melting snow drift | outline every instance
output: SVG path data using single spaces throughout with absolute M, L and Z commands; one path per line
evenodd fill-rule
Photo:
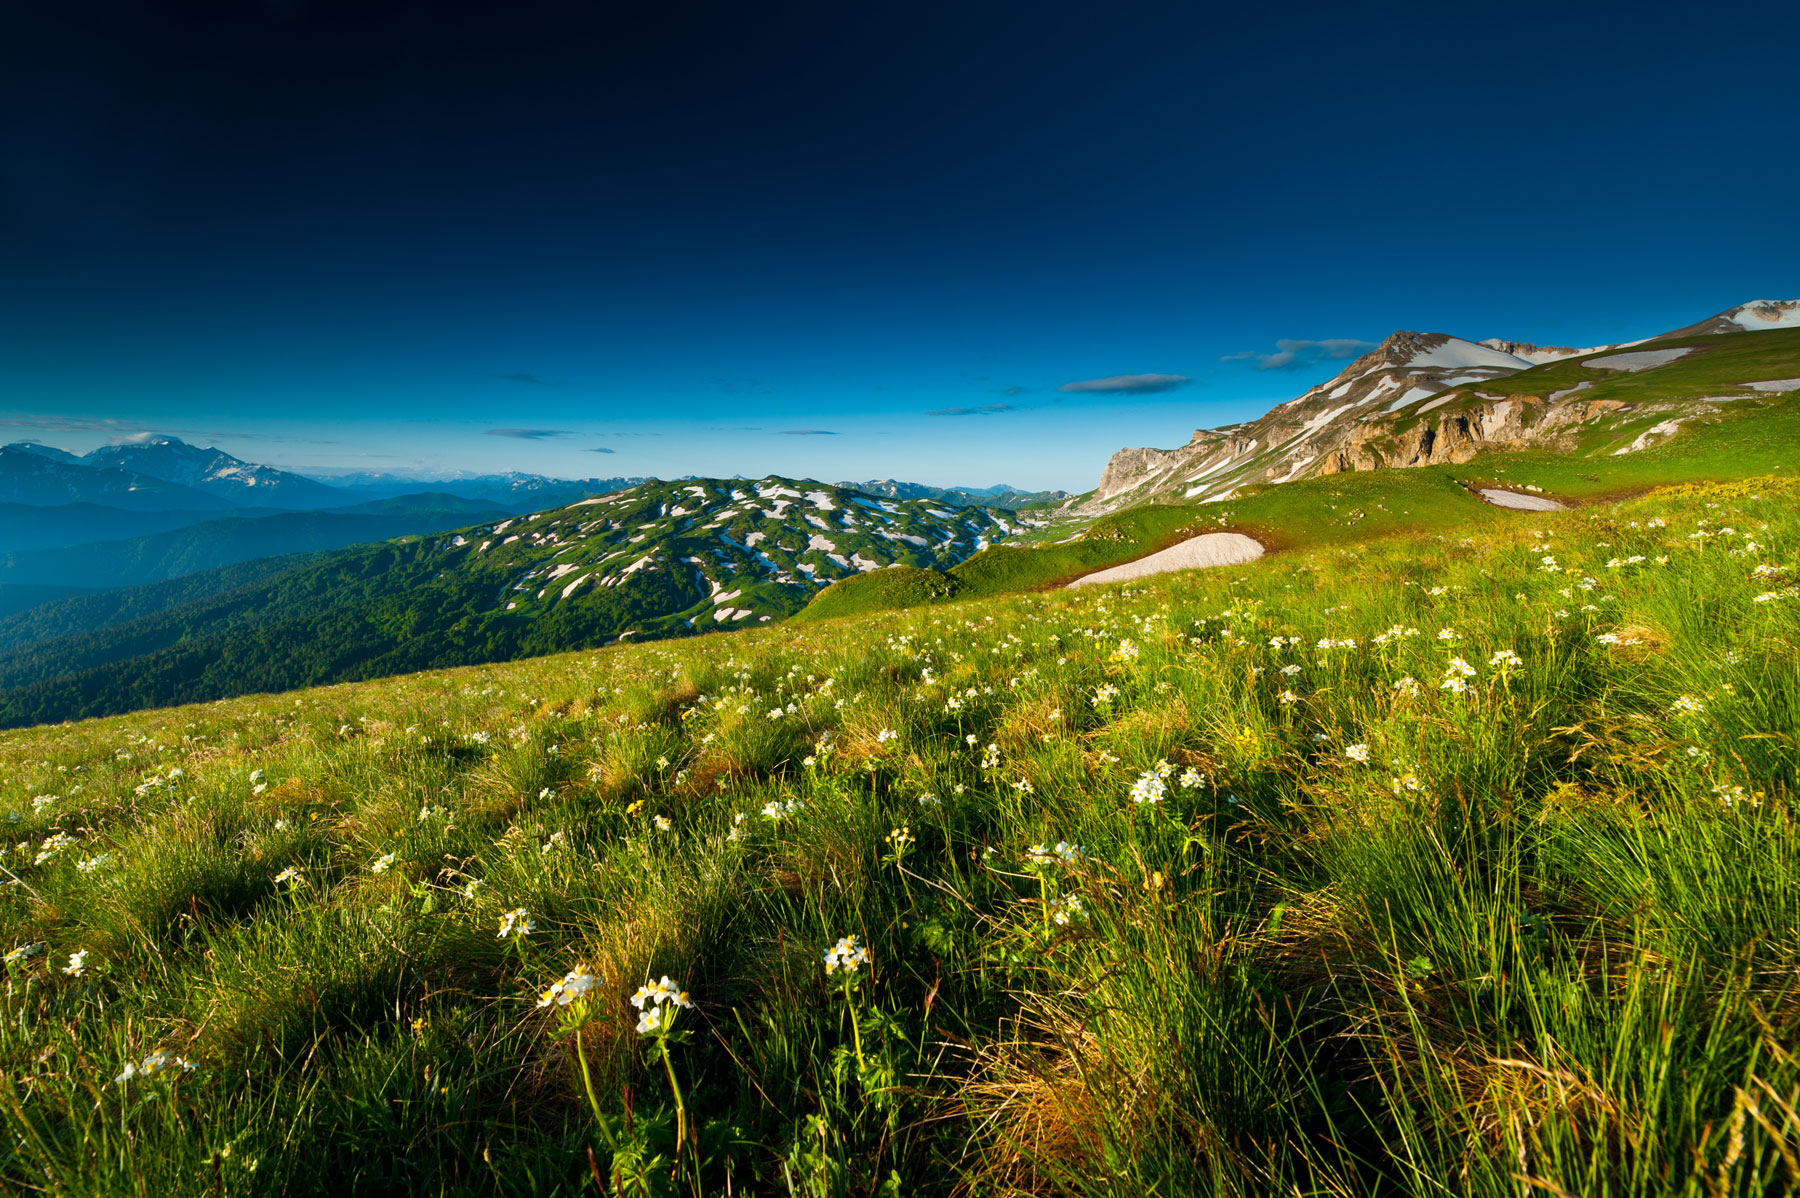
M 1175 571 L 1241 564 L 1258 559 L 1264 554 L 1263 546 L 1254 539 L 1238 533 L 1211 533 L 1197 536 L 1140 559 L 1083 576 L 1067 585 L 1073 587 L 1122 581 Z
M 1566 505 L 1546 497 L 1494 488 L 1483 488 L 1479 493 L 1482 499 L 1495 506 L 1509 509 L 1525 511 L 1549 511 L 1566 510 Z

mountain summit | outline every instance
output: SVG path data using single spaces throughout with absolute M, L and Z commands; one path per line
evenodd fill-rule
M 116 468 L 178 484 L 236 503 L 291 508 L 313 508 L 345 504 L 346 496 L 338 489 L 274 467 L 246 462 L 214 447 L 200 448 L 171 436 L 146 435 L 96 449 L 79 459 L 82 464 L 98 468 Z

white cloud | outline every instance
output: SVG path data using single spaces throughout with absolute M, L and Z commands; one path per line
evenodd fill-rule
M 1191 377 L 1174 374 L 1147 373 L 1110 376 L 1101 378 L 1066 383 L 1059 387 L 1059 391 L 1067 393 L 1090 392 L 1136 394 L 1162 392 L 1172 390 L 1192 382 Z

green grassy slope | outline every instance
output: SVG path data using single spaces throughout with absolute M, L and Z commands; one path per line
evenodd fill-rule
M 1735 400 L 1713 415 L 1687 424 L 1672 438 L 1628 454 L 1571 455 L 1539 451 L 1489 452 L 1466 464 L 1352 472 L 1248 488 L 1231 502 L 1198 506 L 1156 502 L 1125 510 L 1079 530 L 1055 527 L 1017 545 L 997 546 L 948 571 L 892 579 L 876 576 L 848 579 L 820 592 L 801 618 L 815 619 L 1056 586 L 1084 573 L 1139 558 L 1195 534 L 1230 530 L 1253 536 L 1272 551 L 1371 541 L 1384 536 L 1434 534 L 1471 526 L 1502 526 L 1530 515 L 1495 508 L 1477 498 L 1482 486 L 1533 487 L 1571 504 L 1636 493 L 1660 484 L 1790 474 L 1800 468 L 1800 399 L 1792 395 L 1762 395 Z M 1737 362 L 1690 380 L 1691 390 L 1705 391 L 1715 375 L 1744 373 Z M 1621 418 L 1631 435 L 1661 417 Z M 1763 351 L 1752 358 L 1765 371 L 1786 362 Z M 1609 427 L 1594 432 L 1595 441 L 1614 446 L 1621 436 Z M 1044 543 L 1060 534 L 1079 538 L 1067 544 Z M 1573 371 L 1562 364 L 1542 370 Z
M 966 508 L 949 511 L 929 502 L 877 500 L 814 483 L 770 478 L 757 483 L 693 481 L 650 483 L 564 508 L 445 533 L 340 550 L 283 570 L 200 574 L 181 591 L 161 589 L 0 622 L 0 644 L 11 629 L 16 638 L 0 659 L 0 727 L 114 713 L 144 707 L 595 646 L 625 636 L 683 635 L 775 619 L 800 609 L 824 580 L 892 564 L 920 567 L 958 562 L 987 542 L 1025 526 L 1023 518 Z M 23 640 L 72 614 L 74 625 L 53 639 Z
M 0 1039 L 4 1185 L 79 1194 L 624 1193 L 991 1194 L 1769 1195 L 1788 1191 L 1800 1132 L 1800 819 L 1800 483 L 1768 478 L 1363 545 L 1321 545 L 1236 568 L 397 678 L 0 735 L 0 831 L 14 883 L 0 888 L 8 977 Z M 688 996 L 666 1041 L 627 999 L 665 974 Z M 826 969 L 827 951 L 848 935 L 870 954 L 853 972 Z

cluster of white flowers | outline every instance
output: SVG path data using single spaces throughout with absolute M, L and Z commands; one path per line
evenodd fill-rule
M 48 837 L 42 842 L 34 861 L 34 865 L 42 865 L 76 843 L 74 838 L 64 833 L 58 832 Z
M 1523 661 L 1516 652 L 1509 648 L 1496 651 L 1490 658 L 1488 664 L 1492 667 L 1497 667 L 1503 670 L 1509 670 L 1523 666 Z
M 642 1035 L 650 1035 L 666 1030 L 672 1024 L 675 1012 L 672 1008 L 691 1008 L 693 1004 L 686 990 L 681 990 L 678 984 L 665 975 L 657 982 L 642 986 L 629 1000 L 630 1004 L 641 1012 L 635 1031 Z
M 1083 859 L 1085 855 L 1082 845 L 1063 841 L 1050 848 L 1041 843 L 1030 846 L 1026 852 L 1026 860 L 1031 864 L 1041 866 L 1060 865 L 1071 865 Z
M 277 874 L 273 880 L 276 885 L 299 881 L 303 876 L 304 872 L 301 867 L 290 865 Z
M 1051 901 L 1047 906 L 1052 921 L 1060 927 L 1085 918 L 1085 910 L 1078 896 L 1070 894 Z
M 824 962 L 827 974 L 832 974 L 841 969 L 848 975 L 853 975 L 870 962 L 870 956 L 866 948 L 859 944 L 856 935 L 842 937 L 833 947 L 824 954 Z
M 1418 628 L 1410 628 L 1395 624 L 1374 638 L 1375 644 L 1384 646 L 1398 640 L 1422 635 Z
M 396 860 L 396 853 L 390 852 L 378 858 L 369 867 L 371 873 L 380 874 L 392 867 Z
M 1704 703 L 1699 700 L 1687 695 L 1682 695 L 1677 698 L 1670 708 L 1671 712 L 1677 714 L 1702 714 L 1706 709 Z
M 786 818 L 792 817 L 804 808 L 804 804 L 795 800 L 771 801 L 762 806 L 761 813 L 764 818 L 772 822 L 779 822 Z
M 1161 802 L 1168 789 L 1163 777 L 1155 770 L 1143 772 L 1134 783 L 1130 791 L 1130 797 L 1133 803 L 1138 805 L 1153 804 Z
M 1091 703 L 1097 709 L 1108 705 L 1118 698 L 1120 690 L 1109 682 L 1096 687 Z
M 522 906 L 504 913 L 501 919 L 497 939 L 528 936 L 536 930 L 535 921 L 530 918 L 528 910 Z
M 579 965 L 541 994 L 537 1004 L 540 1009 L 554 1005 L 566 1006 L 586 996 L 588 992 L 599 985 L 600 978 L 587 970 L 585 966 Z
M 139 1062 L 127 1062 L 118 1076 L 114 1079 L 117 1084 L 125 1085 L 135 1079 L 152 1077 L 177 1068 L 184 1072 L 192 1072 L 196 1067 L 192 1062 L 178 1055 L 159 1049 L 146 1056 Z
M 1358 743 L 1347 746 L 1344 751 L 1344 756 L 1351 761 L 1358 763 L 1368 763 L 1370 755 L 1369 746 L 1365 743 Z
M 29 959 L 39 953 L 43 952 L 46 946 L 43 942 L 35 942 L 16 947 L 5 955 L 4 964 L 9 966 Z

